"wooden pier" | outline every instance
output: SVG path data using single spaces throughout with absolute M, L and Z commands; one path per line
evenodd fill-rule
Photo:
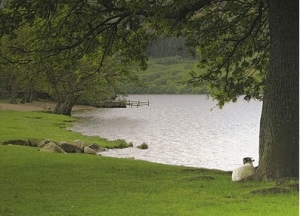
M 136 101 L 130 100 L 126 100 L 126 105 L 131 107 L 131 109 L 134 105 L 135 106 L 138 108 L 140 106 L 144 106 L 145 105 L 149 106 L 150 102 L 149 104 L 149 100 L 146 102 Z
M 146 102 L 130 100 L 107 100 L 105 101 L 101 101 L 96 104 L 96 107 L 101 108 L 126 108 L 128 106 L 132 108 L 134 106 L 136 106 L 138 108 L 139 106 L 143 106 L 145 105 L 149 106 L 149 100 Z

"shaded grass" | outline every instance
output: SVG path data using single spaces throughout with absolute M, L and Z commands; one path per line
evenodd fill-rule
M 0 215 L 20 215 L 24 216 L 41 215 L 49 216 L 60 215 L 142 215 L 183 215 L 290 215 L 298 215 L 298 191 L 291 190 L 286 193 L 251 193 L 263 189 L 275 187 L 275 182 L 256 182 L 250 181 L 239 183 L 231 183 L 231 173 L 217 170 L 213 170 L 164 165 L 142 161 L 78 154 L 64 154 L 40 152 L 38 148 L 21 146 L 0 145 Z M 88 137 L 66 130 L 70 125 L 72 118 L 58 115 L 30 112 L 22 112 L 0 111 L 1 121 L 4 117 L 6 123 L 0 122 L 0 140 L 31 137 L 36 139 L 47 138 L 69 141 L 76 139 L 98 141 L 97 137 Z

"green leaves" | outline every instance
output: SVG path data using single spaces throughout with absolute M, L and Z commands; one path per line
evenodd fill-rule
M 30 59 L 35 62 L 37 68 L 47 68 L 52 67 L 53 76 L 48 75 L 48 79 L 55 77 L 57 83 L 66 78 L 70 81 L 76 80 L 82 82 L 84 77 L 97 75 L 110 83 L 116 92 L 123 92 L 118 86 L 120 82 L 130 80 L 135 82 L 137 77 L 131 71 L 132 66 L 142 71 L 147 68 L 147 57 L 146 50 L 150 42 L 161 35 L 180 37 L 184 38 L 191 51 L 196 51 L 200 59 L 197 70 L 195 68 L 189 83 L 196 85 L 209 84 L 210 93 L 222 104 L 244 94 L 246 98 L 254 98 L 261 99 L 265 75 L 269 59 L 269 43 L 267 7 L 263 1 L 250 0 L 240 1 L 224 1 L 218 2 L 197 0 L 192 2 L 180 1 L 171 2 L 167 1 L 127 1 L 123 0 L 103 1 L 70 1 L 64 2 L 55 0 L 45 3 L 40 0 L 35 0 L 28 2 L 10 1 L 10 9 L 6 8 L 2 10 L 1 19 L 12 17 L 3 27 L 14 33 L 22 42 L 23 50 L 30 54 Z M 112 67 L 115 72 L 106 69 L 106 64 L 110 65 L 109 61 L 117 61 L 116 65 Z M 15 28 L 9 29 L 9 25 L 15 22 L 18 24 Z M 82 63 L 89 72 L 78 69 Z M 27 36 L 30 40 L 21 39 L 22 35 Z M 64 79 L 57 75 L 63 75 Z M 87 61 L 90 67 L 86 66 Z
M 238 96 L 243 95 L 248 99 L 251 98 L 262 99 L 263 84 L 262 80 L 266 72 L 269 59 L 269 43 L 267 19 L 267 10 L 266 6 L 259 2 L 249 0 L 247 1 L 231 1 L 212 4 L 202 9 L 200 13 L 196 14 L 190 18 L 190 22 L 186 23 L 182 32 L 187 39 L 187 44 L 196 48 L 201 58 L 198 67 L 200 69 L 196 75 L 194 72 L 191 82 L 209 83 L 209 92 L 213 98 L 217 99 L 221 106 L 226 102 L 231 101 L 235 101 Z

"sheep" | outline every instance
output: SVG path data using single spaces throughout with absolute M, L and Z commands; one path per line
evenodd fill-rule
M 252 163 L 254 160 L 250 157 L 246 157 L 244 158 L 243 159 L 243 165 L 239 167 L 234 170 L 233 169 L 232 176 L 232 181 L 234 182 L 238 182 L 246 179 L 251 176 L 255 173 L 255 169 Z

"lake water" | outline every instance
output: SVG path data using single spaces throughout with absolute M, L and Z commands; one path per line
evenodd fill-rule
M 118 139 L 122 139 L 133 143 L 134 147 L 125 149 L 115 149 L 100 153 L 104 156 L 131 158 L 166 164 L 179 165 L 194 167 L 212 168 L 224 170 L 231 170 L 242 164 L 242 159 L 249 156 L 255 159 L 254 165 L 258 165 L 259 129 L 259 123 L 261 112 L 262 103 L 258 101 L 253 101 L 247 102 L 241 99 L 234 103 L 226 104 L 224 108 L 220 109 L 216 107 L 216 102 L 209 99 L 204 95 L 129 95 L 128 99 L 132 100 L 147 101 L 149 100 L 150 106 L 131 107 L 115 109 L 106 108 L 84 113 L 73 115 L 84 120 L 77 124 L 71 129 L 86 135 L 103 137 L 111 140 Z M 138 149 L 137 146 L 144 142 L 147 143 L 149 148 L 145 150 Z

